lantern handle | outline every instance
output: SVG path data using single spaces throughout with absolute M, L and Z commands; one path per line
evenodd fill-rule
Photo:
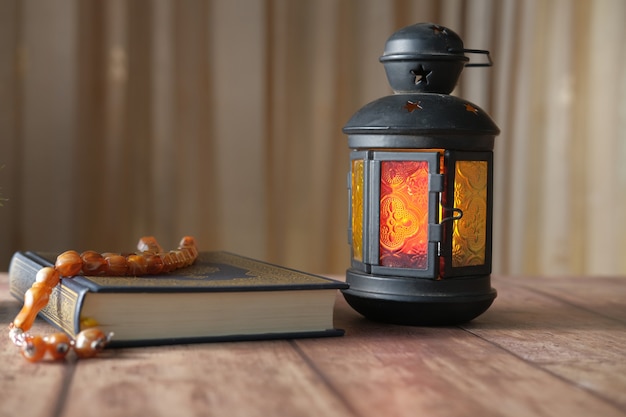
M 446 210 L 448 210 L 454 213 L 456 213 L 456 215 L 451 216 L 441 219 L 440 224 L 442 224 L 448 221 L 455 221 L 460 220 L 463 216 L 463 212 L 461 209 L 453 207 L 446 207 L 442 205 L 442 207 Z
M 487 62 L 477 63 L 469 63 L 465 64 L 465 67 L 489 67 L 493 65 L 493 63 L 491 59 L 490 54 L 488 50 L 472 49 L 468 49 L 456 50 L 451 48 L 451 49 L 447 50 L 452 53 L 464 53 L 481 54 L 486 55 Z

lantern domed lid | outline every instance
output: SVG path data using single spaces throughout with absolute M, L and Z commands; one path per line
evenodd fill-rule
M 354 114 L 343 128 L 343 132 L 349 136 L 349 146 L 354 147 L 419 148 L 481 149 L 488 150 L 493 149 L 494 136 L 499 134 L 500 130 L 488 114 L 476 105 L 455 96 L 429 93 L 430 94 L 396 94 L 380 98 L 364 106 Z

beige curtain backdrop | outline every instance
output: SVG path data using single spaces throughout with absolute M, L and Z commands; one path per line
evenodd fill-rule
M 626 274 L 626 77 L 626 2 L 622 0 L 421 0 L 223 0 L 201 1 L 0 0 L 0 194 L 5 200 L 0 208 L 0 269 L 6 269 L 15 250 L 131 250 L 141 234 L 155 235 L 165 247 L 176 245 L 182 234 L 195 234 L 202 250 L 223 249 L 316 273 L 342 273 L 348 265 L 346 179 L 349 151 L 341 128 L 357 108 L 390 92 L 379 57 L 388 36 L 401 27 L 426 20 L 448 26 L 461 35 L 467 48 L 490 49 L 495 67 L 465 69 L 455 93 L 486 109 L 501 128 L 495 152 L 494 272 L 531 275 Z

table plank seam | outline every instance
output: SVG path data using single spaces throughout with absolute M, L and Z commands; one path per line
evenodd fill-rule
M 348 412 L 356 417 L 361 417 L 361 414 L 352 405 L 348 399 L 342 394 L 340 389 L 334 385 L 330 379 L 326 375 L 304 351 L 300 347 L 297 341 L 293 340 L 288 340 L 294 350 L 302 359 L 315 375 L 319 377 L 329 392 L 345 407 Z
M 52 408 L 50 416 L 54 417 L 60 417 L 64 414 L 65 408 L 69 400 L 69 391 L 75 375 L 77 366 L 76 359 L 67 359 L 65 363 L 63 363 L 64 369 L 63 378 L 62 376 L 59 392 L 57 396 L 57 400 Z M 41 365 L 45 367 L 45 364 Z
M 542 289 L 535 286 L 531 286 L 523 283 L 508 283 L 513 286 L 517 286 L 519 288 L 523 288 L 529 291 L 534 292 L 543 296 L 550 298 L 559 302 L 578 309 L 588 313 L 596 315 L 600 317 L 614 321 L 621 324 L 626 324 L 626 318 L 622 319 L 618 317 L 607 315 L 603 313 L 593 309 L 591 309 L 583 305 L 559 296 L 551 292 L 542 290 Z
M 606 403 L 620 412 L 624 412 L 623 406 L 611 398 L 602 395 L 597 391 L 595 391 L 584 385 L 580 384 L 554 372 L 544 367 L 538 363 L 530 361 L 518 354 L 508 349 L 504 346 L 488 339 L 474 332 L 470 329 L 460 326 L 459 328 L 503 351 L 533 368 L 549 375 L 571 386 L 581 390 Z

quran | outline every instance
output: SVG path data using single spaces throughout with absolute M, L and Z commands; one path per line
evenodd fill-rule
M 38 315 L 73 337 L 87 326 L 96 325 L 104 332 L 113 332 L 110 346 L 140 346 L 200 342 L 336 336 L 343 335 L 343 330 L 334 327 L 333 316 L 337 291 L 349 287 L 343 282 L 279 266 L 227 252 L 201 252 L 193 265 L 167 274 L 136 277 L 80 276 L 65 278 L 54 288 L 47 306 Z M 21 301 L 25 292 L 33 284 L 37 271 L 43 267 L 52 265 L 57 255 L 34 252 L 15 252 L 9 268 L 10 293 Z

